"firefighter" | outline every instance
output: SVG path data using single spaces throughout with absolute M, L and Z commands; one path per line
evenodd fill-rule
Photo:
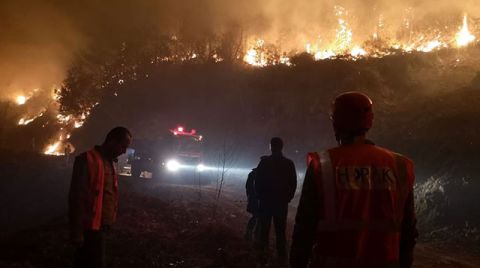
M 308 267 L 363 268 L 411 267 L 413 260 L 413 251 L 417 236 L 413 191 L 414 177 L 413 162 L 408 158 L 380 147 L 366 139 L 366 134 L 373 124 L 373 107 L 371 99 L 367 95 L 357 92 L 347 92 L 336 97 L 333 103 L 331 119 L 339 146 L 320 153 L 309 153 L 307 158 L 308 164 L 295 222 L 290 258 L 291 267 Z
M 294 164 L 291 160 L 283 156 L 282 152 L 283 146 L 283 141 L 277 137 L 271 138 L 270 147 L 272 154 L 261 159 L 255 174 L 255 191 L 259 200 L 259 229 L 256 233 L 255 245 L 258 251 L 257 261 L 260 266 L 266 265 L 269 235 L 272 219 L 275 227 L 277 256 L 279 263 L 286 263 L 287 258 L 286 245 L 286 226 L 288 207 L 289 202 L 293 199 L 297 187 L 296 170 Z
M 70 238 L 76 249 L 74 260 L 74 267 L 83 267 L 96 268 L 105 267 L 105 237 L 108 231 L 115 222 L 118 205 L 118 175 L 115 164 L 118 156 L 125 153 L 127 148 L 131 144 L 132 136 L 128 129 L 122 127 L 116 127 L 108 133 L 103 144 L 79 155 L 75 159 L 69 195 L 69 214 Z

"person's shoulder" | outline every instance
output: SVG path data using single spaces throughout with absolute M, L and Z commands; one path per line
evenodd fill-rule
M 269 158 L 269 156 L 262 156 L 261 155 L 260 160 L 256 169 L 257 172 L 264 169 L 264 167 L 266 164 L 266 163 L 270 161 Z
M 315 152 L 311 151 L 313 152 L 308 152 L 306 156 L 306 160 L 307 168 L 310 168 L 310 166 L 316 166 L 319 162 L 320 159 L 319 152 Z
M 402 154 L 388 149 L 380 146 L 375 145 L 376 149 L 380 151 L 393 156 L 396 157 L 400 158 L 402 160 L 408 164 L 406 165 L 410 165 L 413 166 L 413 160 L 406 156 Z
M 413 160 L 408 157 L 404 155 L 399 153 L 394 152 L 392 153 L 401 159 L 406 163 L 408 167 L 413 167 L 414 165 L 414 164 Z
M 271 160 L 271 156 L 265 155 L 263 156 L 261 156 L 260 159 L 260 163 L 264 162 L 269 161 Z
M 87 152 L 85 151 L 86 152 L 79 153 L 79 154 L 75 156 L 75 160 L 76 162 L 79 161 L 86 161 L 87 157 Z
M 399 157 L 403 160 L 407 162 L 408 163 L 409 163 L 413 164 L 413 160 L 410 158 L 400 153 L 394 152 L 393 153 L 393 154 Z
M 283 159 L 286 163 L 291 164 L 293 165 L 294 163 L 292 160 L 284 156 L 283 155 Z

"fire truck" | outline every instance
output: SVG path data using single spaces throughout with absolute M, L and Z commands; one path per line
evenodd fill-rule
M 187 171 L 202 172 L 206 169 L 203 163 L 203 136 L 197 133 L 195 129 L 191 129 L 190 131 L 186 131 L 183 127 L 179 126 L 179 127 L 169 130 L 173 138 L 171 145 L 164 156 L 165 161 L 163 163 L 167 172 L 174 173 L 181 171 Z
M 204 172 L 206 168 L 203 163 L 203 136 L 197 133 L 195 129 L 187 130 L 183 126 L 179 126 L 169 130 L 166 136 L 159 141 L 137 141 L 138 146 L 135 150 L 135 154 L 132 161 L 132 175 L 138 177 L 149 178 L 183 176 Z

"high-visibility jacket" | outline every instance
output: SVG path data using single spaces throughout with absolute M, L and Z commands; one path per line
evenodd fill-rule
M 102 223 L 102 210 L 105 175 L 105 164 L 111 164 L 104 160 L 97 146 L 96 147 L 78 156 L 75 160 L 69 197 L 69 213 L 71 232 L 83 232 L 83 230 L 100 230 Z M 115 195 L 115 210 L 113 218 L 115 220 L 118 201 L 118 175 L 113 167 L 114 172 L 113 175 Z
M 317 228 L 317 236 L 313 256 L 312 267 L 359 268 L 373 268 L 400 267 L 399 259 L 400 247 L 400 234 L 407 196 L 413 191 L 414 179 L 413 162 L 405 157 L 371 144 L 356 143 L 342 146 L 319 153 L 309 153 L 308 158 L 309 165 L 313 168 L 316 185 L 322 205 L 319 212 L 320 217 Z

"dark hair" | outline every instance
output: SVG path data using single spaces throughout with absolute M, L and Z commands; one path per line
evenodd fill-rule
M 105 139 L 105 142 L 116 141 L 122 141 L 126 136 L 131 137 L 132 137 L 132 135 L 130 131 L 128 129 L 124 127 L 119 126 L 110 130 L 107 135 Z
M 281 138 L 277 137 L 273 137 L 270 142 L 270 145 L 272 149 L 281 150 L 282 150 L 283 146 L 283 142 Z

